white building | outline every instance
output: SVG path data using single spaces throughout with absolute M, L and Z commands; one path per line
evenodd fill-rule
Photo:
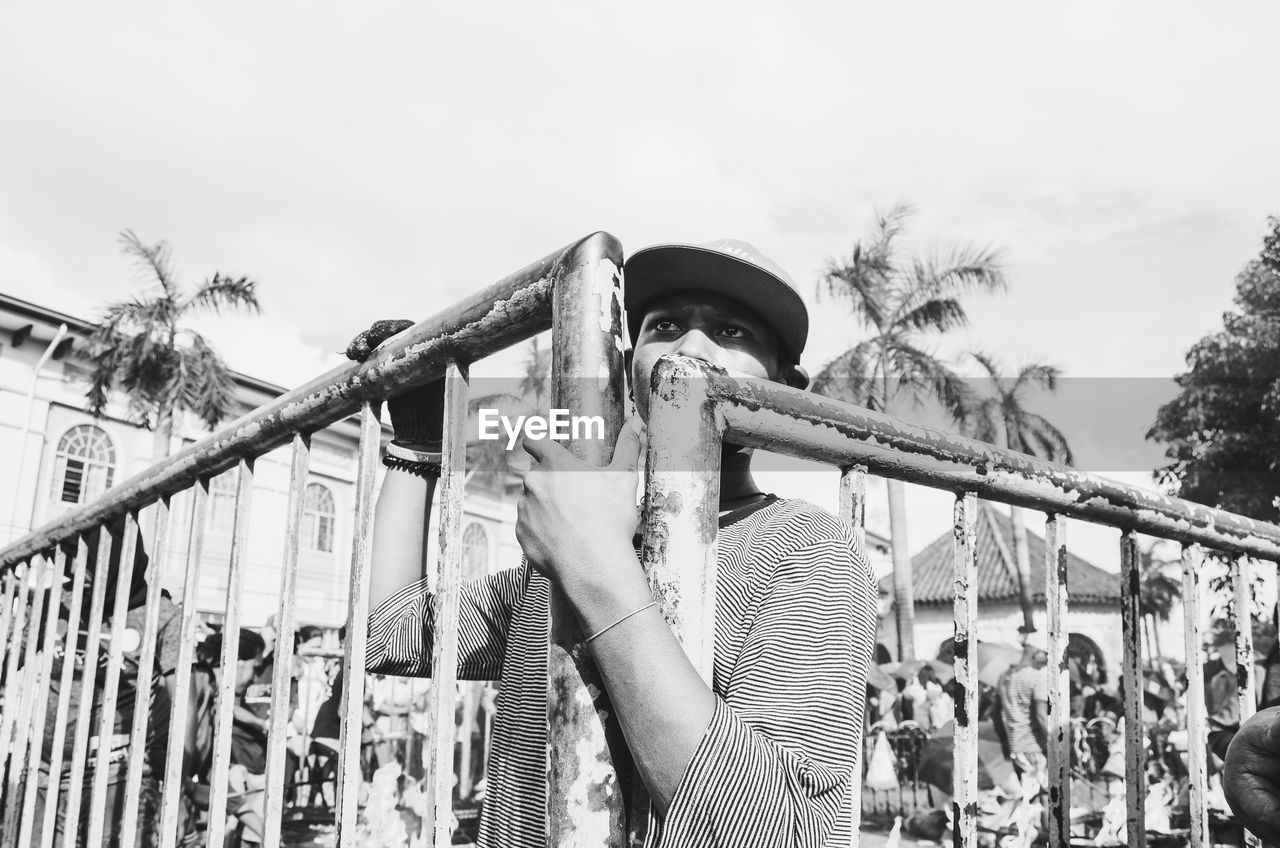
M 87 370 L 84 358 L 92 323 L 0 293 L 0 477 L 8 482 L 0 488 L 0 545 L 7 544 L 150 466 L 156 450 L 154 434 L 130 421 L 123 401 L 115 400 L 102 418 L 96 420 L 86 412 Z M 345 621 L 359 430 L 354 420 L 345 420 L 313 435 L 302 537 L 297 597 L 298 623 L 337 626 Z M 256 460 L 241 612 L 243 623 L 259 626 L 277 609 L 288 493 L 290 451 L 287 445 Z M 509 480 L 478 477 L 469 488 L 463 531 L 468 573 L 475 575 L 520 562 L 514 539 L 515 507 Z M 236 485 L 234 470 L 212 480 L 200 572 L 199 609 L 215 621 L 223 614 Z M 192 498 L 189 492 L 173 498 L 175 517 L 161 584 L 179 598 L 183 584 Z M 236 374 L 238 417 L 286 390 L 243 374 Z M 208 434 L 194 417 L 175 426 L 174 452 Z M 519 403 L 518 399 L 503 398 L 501 404 Z

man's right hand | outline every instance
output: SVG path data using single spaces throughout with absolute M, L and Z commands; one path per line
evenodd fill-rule
M 1243 724 L 1228 748 L 1223 775 L 1224 794 L 1233 812 L 1243 825 L 1268 844 L 1280 844 L 1280 707 L 1273 707 L 1259 712 Z
M 427 451 L 440 451 L 442 442 L 444 395 L 444 380 L 441 379 L 387 399 L 388 406 L 397 443 Z M 348 359 L 364 362 L 377 347 L 389 338 L 414 325 L 409 319 L 384 319 L 376 321 L 367 329 L 356 335 L 349 344 L 345 352 Z

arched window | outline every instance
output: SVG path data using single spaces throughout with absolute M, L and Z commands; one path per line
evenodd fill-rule
M 238 468 L 233 468 L 209 480 L 209 531 L 220 533 L 231 533 L 234 527 L 236 496 L 238 485 Z
M 53 494 L 54 500 L 75 504 L 82 503 L 104 492 L 112 485 L 115 465 L 115 452 L 109 436 L 100 428 L 86 423 L 74 427 L 64 434 L 59 443 L 55 460 Z
M 333 552 L 334 525 L 336 512 L 333 496 L 329 489 L 318 483 L 307 484 L 304 494 L 304 502 L 302 536 L 303 543 L 307 549 L 323 552 Z
M 463 580 L 474 580 L 482 578 L 488 574 L 490 557 L 489 535 L 483 526 L 477 523 L 471 523 L 465 528 L 462 539 L 463 562 L 462 567 L 463 572 L 461 576 Z

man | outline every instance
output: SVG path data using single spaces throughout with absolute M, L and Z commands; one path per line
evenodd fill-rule
M 765 495 L 751 478 L 750 452 L 726 444 L 722 460 L 714 683 L 709 688 L 693 668 L 654 602 L 637 556 L 635 492 L 653 366 L 665 354 L 692 356 L 735 373 L 802 387 L 808 382 L 798 365 L 809 327 L 805 307 L 786 273 L 745 243 L 725 241 L 705 246 L 665 245 L 637 252 L 625 265 L 628 327 L 634 343 L 629 373 L 638 417 L 624 427 L 608 469 L 591 468 L 551 441 L 525 443 L 534 463 L 526 475 L 516 531 L 526 562 L 463 588 L 459 675 L 471 679 L 502 679 L 479 846 L 545 845 L 546 663 L 548 590 L 555 583 L 570 601 L 606 690 L 597 706 L 616 715 L 651 803 L 649 845 L 821 846 L 848 842 L 855 751 L 859 748 L 864 684 L 876 628 L 875 583 L 848 528 L 812 505 Z M 425 513 L 435 482 L 441 392 L 438 385 L 413 408 L 394 398 L 395 449 L 377 506 L 373 545 L 369 669 L 386 673 L 430 675 L 430 603 L 420 572 Z M 347 354 L 360 359 L 388 333 L 359 336 Z
M 1009 755 L 1024 786 L 1024 794 L 1038 794 L 1047 784 L 1048 696 L 1048 655 L 1043 635 L 1039 632 L 1025 633 L 1022 662 L 1003 677 L 998 685 L 1002 725 L 1006 736 Z M 1030 779 L 1035 781 L 1035 792 L 1031 792 Z

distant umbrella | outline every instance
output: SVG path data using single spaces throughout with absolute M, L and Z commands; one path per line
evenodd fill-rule
M 921 751 L 918 770 L 919 779 L 953 795 L 954 753 L 954 722 L 948 722 L 927 741 Z M 978 723 L 978 786 L 980 790 L 1012 785 L 1015 777 L 1012 763 L 1004 754 L 993 724 L 990 720 Z

